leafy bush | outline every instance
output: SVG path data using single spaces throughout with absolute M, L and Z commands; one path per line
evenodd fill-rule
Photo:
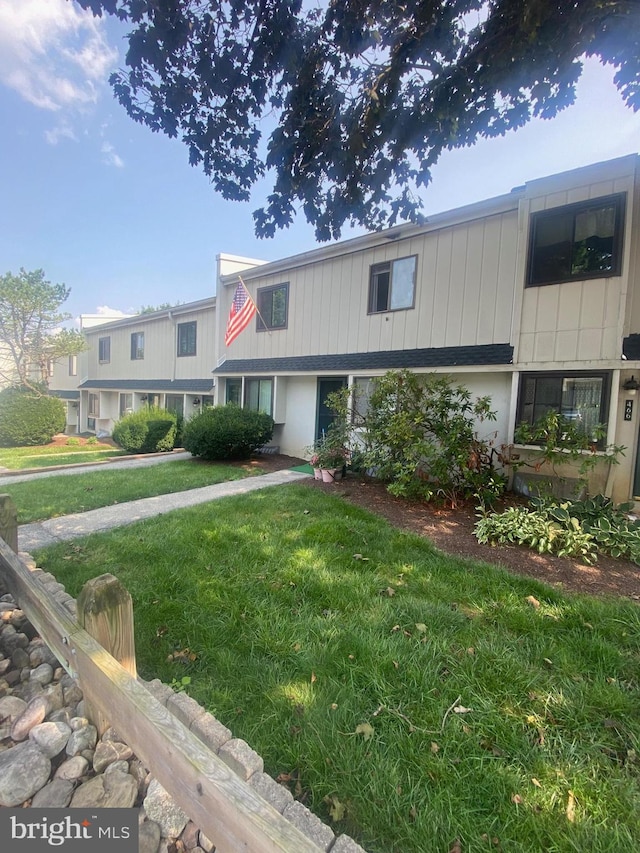
M 629 515 L 634 503 L 628 502 L 616 505 L 606 496 L 600 494 L 584 500 L 559 503 L 541 499 L 532 500 L 532 506 L 547 506 L 557 517 L 566 514 L 578 519 L 584 531 L 590 534 L 597 544 L 598 550 L 608 554 L 615 558 L 626 558 L 640 565 L 640 520 Z
M 553 512 L 541 509 L 536 510 L 523 507 L 511 507 L 502 513 L 483 513 L 475 527 L 475 535 L 480 543 L 509 544 L 523 545 L 542 553 L 553 553 L 559 556 L 569 556 L 578 557 L 588 563 L 595 559 L 596 547 L 592 536 L 583 530 L 578 520 L 567 515 L 566 519 L 556 518 Z
M 617 506 L 603 494 L 584 500 L 559 502 L 551 498 L 537 497 L 532 499 L 529 507 L 513 507 L 502 513 L 483 513 L 475 528 L 476 537 L 480 543 L 519 544 L 544 552 L 555 553 L 561 556 L 575 556 L 592 563 L 598 552 L 607 553 L 615 558 L 627 558 L 640 565 L 640 520 L 628 516 L 633 504 L 625 503 Z
M 66 441 L 66 445 L 69 446 L 78 446 L 80 445 L 80 441 L 78 438 L 72 437 Z
M 186 422 L 183 431 L 183 447 L 194 455 L 209 460 L 248 458 L 252 452 L 270 440 L 273 434 L 274 422 L 269 415 L 240 408 L 231 403 L 224 406 L 210 407 Z
M 389 491 L 396 495 L 429 499 L 435 496 L 444 497 L 454 505 L 460 498 L 475 496 L 483 503 L 490 503 L 505 490 L 506 479 L 492 466 L 493 452 L 489 442 L 479 439 L 475 430 L 477 421 L 496 420 L 488 396 L 472 400 L 470 391 L 462 385 L 455 385 L 446 377 L 418 375 L 406 370 L 389 372 L 377 380 L 364 419 L 364 463 L 382 479 L 389 482 Z
M 129 452 L 136 453 L 148 453 L 169 451 L 173 449 L 177 428 L 177 417 L 174 413 L 155 407 L 148 407 L 124 416 L 116 424 L 113 431 L 113 438 L 116 443 Z
M 0 392 L 0 446 L 31 446 L 48 444 L 56 434 L 64 430 L 66 422 L 65 406 L 59 398 L 36 393 L 30 389 L 18 388 L 8 388 Z

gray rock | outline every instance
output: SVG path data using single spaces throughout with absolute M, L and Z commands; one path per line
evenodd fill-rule
M 26 709 L 27 704 L 24 700 L 12 695 L 11 695 L 0 698 L 0 720 L 9 720 L 12 722 Z
M 0 753 L 0 806 L 15 807 L 26 801 L 45 785 L 49 778 L 51 770 L 51 762 L 32 742 L 18 744 L 12 748 Z
M 55 777 L 73 782 L 79 780 L 87 771 L 89 767 L 89 763 L 83 756 L 74 756 L 61 764 L 55 772 Z
M 51 651 L 43 642 L 34 641 L 31 643 L 29 655 L 30 665 L 35 668 L 44 663 L 48 663 L 53 669 L 59 668 L 60 664 L 56 657 Z
M 55 778 L 35 794 L 31 804 L 32 808 L 65 808 L 69 805 L 74 789 L 74 784 L 70 781 L 58 778 Z
M 129 774 L 119 773 L 109 773 L 94 777 L 80 786 L 75 792 L 70 803 L 70 808 L 130 808 L 134 805 L 137 794 L 137 783 Z
M 42 696 L 44 691 L 42 685 L 36 681 L 27 680 L 14 688 L 14 695 L 18 695 L 26 701 L 29 702 L 37 696 Z
M 201 831 L 200 831 L 198 840 L 200 848 L 207 853 L 215 853 L 215 846 L 213 842 Z
M 14 722 L 11 731 L 11 736 L 14 741 L 19 742 L 25 740 L 28 736 L 30 730 L 44 721 L 50 709 L 49 704 L 46 698 L 42 696 L 37 696 L 29 702 L 24 710 Z
M 93 768 L 96 773 L 100 773 L 104 771 L 106 767 L 114 762 L 122 760 L 127 760 L 132 757 L 133 753 L 132 749 L 124 743 L 116 741 L 106 741 L 102 740 L 96 747 L 93 759 Z
M 93 750 L 97 741 L 97 729 L 93 726 L 87 723 L 73 731 L 73 726 L 74 720 L 72 719 L 71 724 L 72 732 L 67 743 L 66 751 L 69 756 L 77 755 L 86 750 Z M 73 718 L 77 720 L 81 718 Z
M 49 683 L 43 690 L 43 695 L 47 697 L 52 711 L 62 709 L 64 705 L 64 700 L 62 686 L 58 683 Z
M 129 766 L 127 761 L 123 759 L 124 760 L 118 760 L 107 766 L 104 771 L 105 774 L 116 772 L 125 773 L 125 774 L 129 773 Z M 133 778 L 137 781 L 137 777 L 134 776 Z
M 147 795 L 144 800 L 144 808 L 149 818 L 159 824 L 162 836 L 169 838 L 177 838 L 185 827 L 189 819 L 182 809 L 177 805 L 156 779 L 152 779 L 149 785 Z
M 82 691 L 76 682 L 67 675 L 65 674 L 61 680 L 61 684 L 63 689 L 64 700 L 64 704 L 72 707 L 77 705 L 82 699 Z
M 186 849 L 190 851 L 198 846 L 198 839 L 199 829 L 193 821 L 189 821 L 186 826 L 181 835 L 180 838 Z
M 53 758 L 65 749 L 69 738 L 71 734 L 71 730 L 69 726 L 61 722 L 44 722 L 32 728 L 29 732 L 29 737 L 40 749 L 48 758 Z
M 146 821 L 139 825 L 139 845 L 138 847 L 139 853 L 157 853 L 160 844 L 161 834 L 161 830 L 158 824 L 152 821 Z
M 11 661 L 14 666 L 20 669 L 29 666 L 29 656 L 24 648 L 18 647 L 12 652 L 11 657 Z
M 48 663 L 43 663 L 30 671 L 30 679 L 37 681 L 43 686 L 48 685 L 53 679 L 53 667 Z

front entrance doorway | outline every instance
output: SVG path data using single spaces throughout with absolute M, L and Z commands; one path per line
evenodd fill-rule
M 331 423 L 335 420 L 335 416 L 328 407 L 326 403 L 327 396 L 333 392 L 338 391 L 347 386 L 347 377 L 333 377 L 331 378 L 318 378 L 317 383 L 317 398 L 316 439 L 320 439 L 326 432 Z

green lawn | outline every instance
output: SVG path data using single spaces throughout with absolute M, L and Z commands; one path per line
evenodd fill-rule
M 106 467 L 80 474 L 48 477 L 28 482 L 9 483 L 0 490 L 11 496 L 18 511 L 18 523 L 23 524 L 148 497 L 192 489 L 262 473 L 260 468 L 241 467 L 216 463 L 209 463 L 193 459 L 162 462 L 156 465 L 128 469 L 112 470 Z
M 289 781 L 291 789 L 325 820 L 336 819 L 335 829 L 351 834 L 371 853 L 447 853 L 459 838 L 463 853 L 498 850 L 519 853 L 596 851 L 618 853 L 640 849 L 640 609 L 630 602 L 573 596 L 486 565 L 442 555 L 421 538 L 392 528 L 384 521 L 335 497 L 296 484 L 226 499 L 39 552 L 37 559 L 76 595 L 87 578 L 109 571 L 118 576 L 134 597 L 139 671 L 146 678 L 158 677 L 168 683 L 191 677 L 186 691 L 264 756 L 267 772 Z
M 62 445 L 52 444 L 40 446 L 24 447 L 0 448 L 0 467 L 17 470 L 87 462 L 94 462 L 109 457 L 125 455 L 125 451 L 115 448 L 111 444 L 98 443 L 91 445 L 83 443 L 79 445 Z

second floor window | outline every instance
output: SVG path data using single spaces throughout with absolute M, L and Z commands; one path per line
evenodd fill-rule
M 69 376 L 77 376 L 77 356 L 72 354 L 69 358 Z
M 288 317 L 288 293 L 289 287 L 288 282 L 274 286 L 257 289 L 257 331 L 276 329 L 283 329 L 287 327 Z
M 144 332 L 135 332 L 131 334 L 131 360 L 137 360 L 144 359 Z
M 182 323 L 177 325 L 177 357 L 188 356 L 192 356 L 196 355 L 197 321 Z
M 373 265 L 370 270 L 368 313 L 378 313 L 412 308 L 414 304 L 417 256 L 412 256 Z
M 538 212 L 532 215 L 527 286 L 537 286 L 590 278 L 619 275 L 621 271 L 622 239 L 625 194 L 621 194 Z
M 102 337 L 98 339 L 99 359 L 99 363 L 110 363 L 110 337 Z

